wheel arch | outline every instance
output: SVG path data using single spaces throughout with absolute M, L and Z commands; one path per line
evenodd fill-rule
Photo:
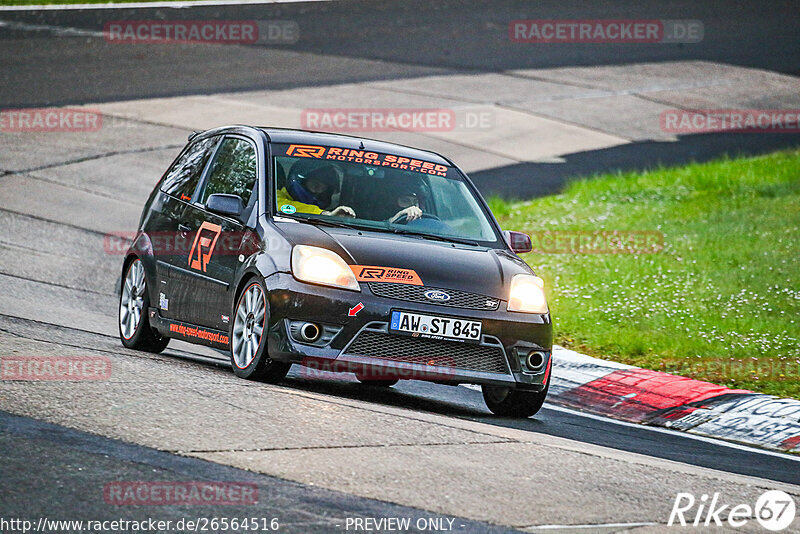
M 141 261 L 144 268 L 147 282 L 146 289 L 148 293 L 151 303 L 158 303 L 158 284 L 154 283 L 157 279 L 157 275 L 155 263 L 152 256 L 142 255 L 137 251 L 131 250 L 126 256 L 123 262 L 121 274 L 116 289 L 118 296 L 121 296 L 125 276 L 131 263 L 137 259 Z
M 234 308 L 237 304 L 240 297 L 245 288 L 253 279 L 260 279 L 264 282 L 264 278 L 261 272 L 248 270 L 241 277 L 236 287 L 231 304 L 231 312 L 235 314 Z M 266 289 L 266 282 L 263 283 Z M 268 299 L 266 299 L 267 303 L 268 305 Z
M 142 261 L 147 279 L 151 281 L 156 280 L 156 259 L 154 254 L 152 241 L 146 232 L 140 231 L 136 236 L 127 251 L 123 261 L 122 270 L 117 288 L 118 295 L 121 294 L 121 290 L 125 275 L 130 264 L 135 259 Z M 151 302 L 159 302 L 154 297 L 152 284 L 148 284 L 148 291 L 150 295 Z
M 135 259 L 139 259 L 137 254 L 133 252 L 129 252 L 126 256 L 123 261 L 121 272 L 116 287 L 117 296 L 121 296 L 122 288 L 128 269 L 130 265 Z

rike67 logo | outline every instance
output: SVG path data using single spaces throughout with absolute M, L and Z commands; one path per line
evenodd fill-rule
M 732 504 L 724 502 L 720 497 L 720 493 L 716 492 L 711 496 L 704 494 L 697 500 L 693 494 L 682 492 L 677 494 L 667 525 L 674 525 L 700 527 L 719 527 L 728 526 L 736 528 L 745 526 L 754 517 L 762 527 L 770 531 L 782 531 L 791 526 L 796 516 L 796 505 L 791 495 L 779 490 L 770 490 L 762 494 L 756 501 L 754 507 L 746 503 Z

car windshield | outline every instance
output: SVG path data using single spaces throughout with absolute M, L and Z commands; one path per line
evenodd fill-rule
M 275 212 L 302 218 L 312 218 L 316 221 L 398 233 L 418 234 L 457 241 L 492 243 L 498 242 L 497 236 L 481 206 L 457 169 L 436 163 L 389 154 L 335 147 L 302 145 L 273 145 L 276 199 Z

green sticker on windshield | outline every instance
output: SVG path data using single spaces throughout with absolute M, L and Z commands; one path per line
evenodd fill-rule
M 293 214 L 297 211 L 295 207 L 294 206 L 289 204 L 285 204 L 280 207 L 280 211 L 286 214 Z

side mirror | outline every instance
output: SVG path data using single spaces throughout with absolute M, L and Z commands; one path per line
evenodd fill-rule
M 532 244 L 530 236 L 526 233 L 514 231 L 504 231 L 503 234 L 511 249 L 517 254 L 531 252 L 532 248 Z
M 241 197 L 237 195 L 225 194 L 213 194 L 209 196 L 206 205 L 206 209 L 214 213 L 228 216 L 237 217 L 241 215 L 244 209 Z

